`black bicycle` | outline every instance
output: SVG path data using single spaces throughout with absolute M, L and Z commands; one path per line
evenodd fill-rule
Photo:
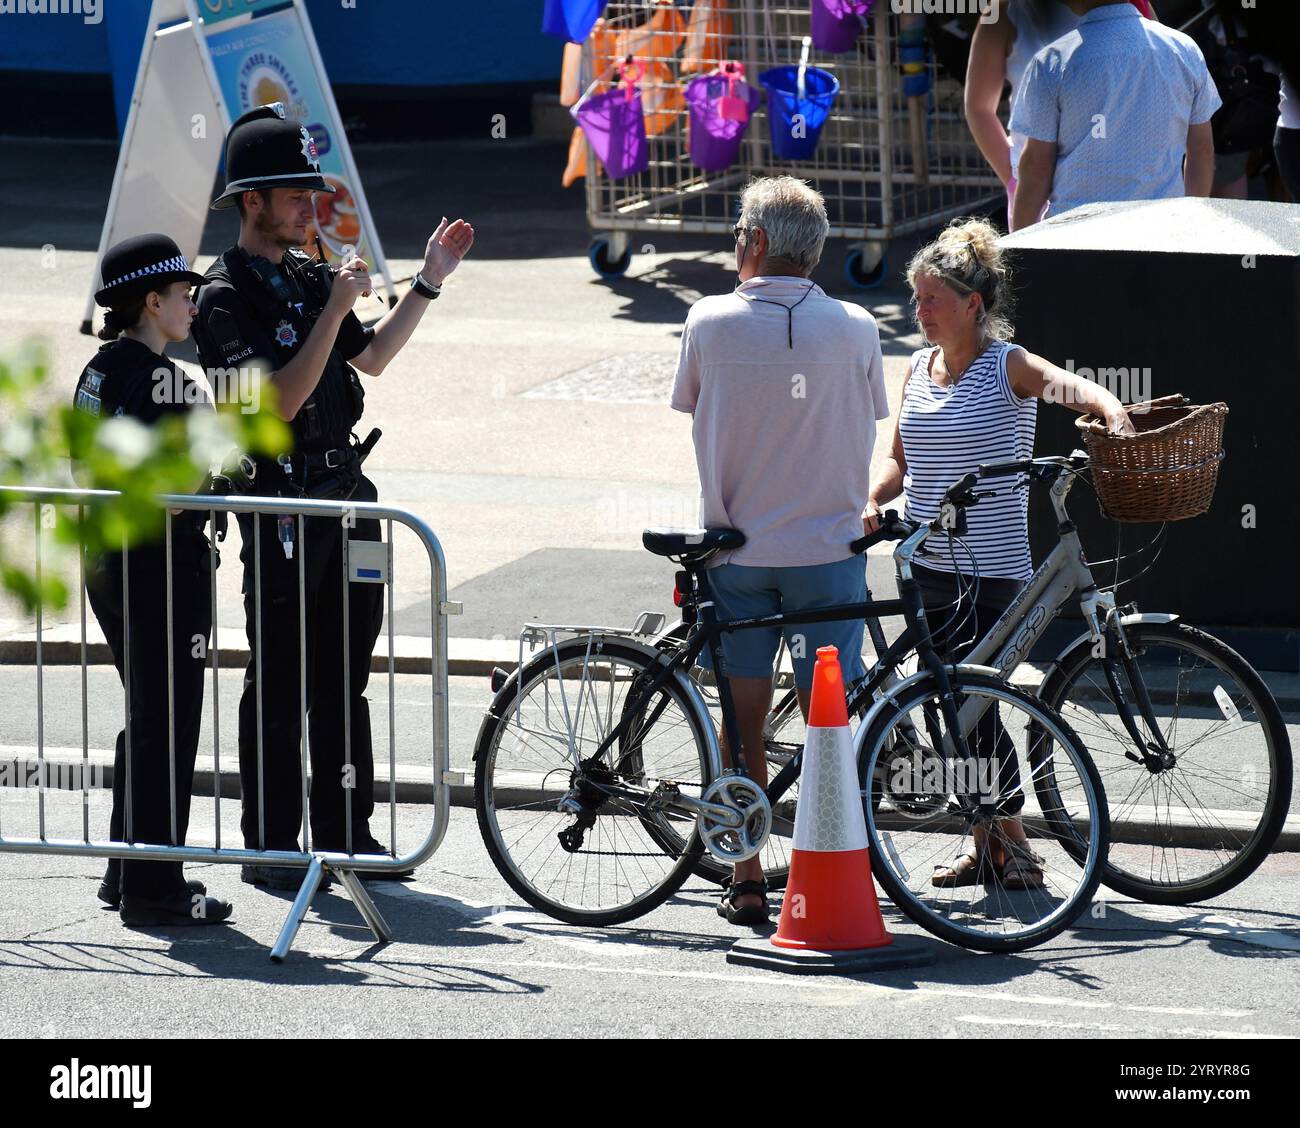
M 903 614 L 908 626 L 877 664 L 865 692 L 883 689 L 912 650 L 920 656 L 921 670 L 894 683 L 865 716 L 854 738 L 873 872 L 889 896 L 910 918 L 939 937 L 973 949 L 1007 952 L 1041 943 L 1065 929 L 1087 905 L 1100 880 L 1109 842 L 1109 820 L 1101 778 L 1078 737 L 1052 707 L 985 670 L 946 664 L 936 651 L 912 567 L 912 557 L 940 523 L 913 530 L 894 551 L 901 598 L 718 623 L 704 565 L 715 553 L 739 547 L 745 538 L 737 530 L 646 530 L 645 548 L 680 563 L 696 620 L 683 646 L 667 651 L 628 632 L 588 627 L 529 625 L 524 633 L 541 647 L 501 685 L 483 721 L 475 747 L 476 811 L 487 850 L 504 878 L 524 900 L 559 920 L 595 926 L 627 921 L 651 910 L 678 890 L 705 854 L 726 867 L 758 855 L 782 814 L 782 800 L 800 775 L 801 750 L 785 763 L 765 790 L 753 781 L 740 754 L 725 768 L 715 726 L 689 671 L 706 647 L 717 665 L 722 632 Z M 992 858 L 1016 850 L 1041 871 L 1041 883 L 1006 883 Z M 740 748 L 727 680 L 720 678 L 716 689 L 728 749 Z M 961 885 L 940 879 L 946 863 L 970 849 L 980 862 Z M 991 709 L 996 740 L 981 736 L 980 722 Z M 862 552 L 888 532 L 856 541 L 851 551 Z
M 1089 463 L 1081 451 L 1073 455 L 987 465 L 953 485 L 948 502 L 964 510 L 995 490 L 1038 484 L 1049 490 L 1059 539 L 1020 595 L 964 660 L 969 664 L 990 667 L 1009 678 L 1053 620 L 1075 600 L 1083 607 L 1085 627 L 1049 664 L 1035 693 L 1079 732 L 1097 765 L 1109 796 L 1113 841 L 1101 881 L 1119 894 L 1152 903 L 1191 904 L 1220 895 L 1248 878 L 1274 847 L 1290 808 L 1293 757 L 1284 719 L 1264 680 L 1242 656 L 1218 639 L 1168 613 L 1140 613 L 1135 605 L 1117 606 L 1113 590 L 1103 589 L 1086 559 L 1065 501 Z M 769 771 L 783 768 L 803 746 L 803 721 L 793 688 L 778 689 L 764 730 Z M 787 878 L 794 797 L 790 793 L 762 855 L 769 885 L 778 886 Z M 880 695 L 879 665 L 849 692 L 849 716 L 864 718 Z M 691 626 L 684 621 L 663 634 L 656 643 L 669 652 L 684 645 Z M 891 540 L 906 537 L 918 527 L 889 513 L 883 534 Z M 696 681 L 717 717 L 716 691 L 708 671 L 696 671 Z M 730 871 L 706 855 L 697 867 L 702 876 L 721 881 Z M 866 623 L 876 655 L 888 651 L 879 622 Z

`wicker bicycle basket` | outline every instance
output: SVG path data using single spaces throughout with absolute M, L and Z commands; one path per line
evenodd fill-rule
M 1161 522 L 1187 519 L 1208 511 L 1214 494 L 1220 462 L 1224 455 L 1222 441 L 1228 408 L 1225 403 L 1191 406 L 1185 396 L 1175 395 L 1132 406 L 1127 409 L 1137 433 L 1132 436 L 1109 435 L 1104 422 L 1091 415 L 1077 419 L 1090 459 L 1093 481 L 1106 515 L 1117 522 Z

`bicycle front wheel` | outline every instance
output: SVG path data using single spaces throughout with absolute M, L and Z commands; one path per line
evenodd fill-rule
M 1289 812 L 1293 760 L 1286 727 L 1275 700 L 1255 670 L 1236 652 L 1218 640 L 1181 622 L 1131 624 L 1123 629 L 1132 653 L 1132 671 L 1144 682 L 1169 760 L 1158 763 L 1144 755 L 1124 723 L 1102 660 L 1086 640 L 1062 658 L 1038 692 L 1045 702 L 1058 710 L 1081 735 L 1097 763 L 1110 798 L 1115 842 L 1102 881 L 1117 893 L 1151 903 L 1190 904 L 1218 896 L 1247 879 L 1273 847 Z M 1129 711 L 1148 751 L 1158 744 L 1138 705 L 1124 664 L 1116 660 L 1114 669 Z
M 539 653 L 501 688 L 481 726 L 475 750 L 475 799 L 480 830 L 490 856 L 502 876 L 525 901 L 557 919 L 576 924 L 607 925 L 633 919 L 658 906 L 679 889 L 699 860 L 702 848 L 692 817 L 670 801 L 675 793 L 697 798 L 713 779 L 704 727 L 708 720 L 673 679 L 650 695 L 647 686 L 657 669 L 654 658 L 634 645 L 595 635 L 568 640 Z M 624 734 L 598 761 L 593 754 L 628 713 L 633 717 Z
M 1039 944 L 1062 932 L 1084 910 L 1098 887 L 1109 840 L 1109 818 L 1100 778 L 1082 743 L 1062 718 L 1035 697 L 992 677 L 958 672 L 951 686 L 961 701 L 983 703 L 985 720 L 968 736 L 969 759 L 955 758 L 942 723 L 939 690 L 930 678 L 896 696 L 877 715 L 859 745 L 859 771 L 873 873 L 891 899 L 911 919 L 940 938 L 977 951 L 1014 952 Z M 957 876 L 944 872 L 968 851 L 976 861 Z M 1008 856 L 1019 856 L 1017 866 L 1003 867 Z

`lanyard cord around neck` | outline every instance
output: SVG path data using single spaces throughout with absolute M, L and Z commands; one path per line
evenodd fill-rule
M 816 284 L 811 282 L 802 297 L 792 305 L 788 306 L 783 303 L 758 297 L 751 297 L 750 300 L 776 305 L 787 311 L 788 347 L 793 349 L 792 336 L 792 311 L 807 298 Z

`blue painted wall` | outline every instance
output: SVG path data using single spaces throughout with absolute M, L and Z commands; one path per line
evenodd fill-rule
M 345 85 L 462 86 L 558 80 L 563 42 L 540 31 L 543 0 L 355 0 L 355 8 L 344 8 L 340 0 L 306 0 L 308 9 L 331 82 Z M 0 70 L 36 70 L 113 75 L 120 129 L 135 73 L 150 0 L 102 0 L 103 18 L 98 25 L 87 25 L 79 16 L 6 15 L 0 36 Z

